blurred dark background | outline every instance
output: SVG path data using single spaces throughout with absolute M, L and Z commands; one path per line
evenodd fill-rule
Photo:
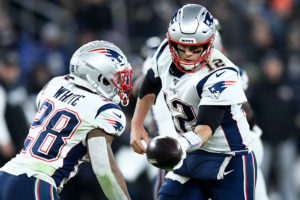
M 300 185 L 300 156 L 299 152 L 300 106 L 300 0 L 201 0 L 195 1 L 153 0 L 0 0 L 0 141 L 0 162 L 1 166 L 21 149 L 29 127 L 35 115 L 35 98 L 40 89 L 46 84 L 51 77 L 64 74 L 68 72 L 69 61 L 74 51 L 84 43 L 94 40 L 108 40 L 120 47 L 127 56 L 134 69 L 134 78 L 140 75 L 145 57 L 143 49 L 146 45 L 146 40 L 152 36 L 165 37 L 169 21 L 174 13 L 183 5 L 189 3 L 198 3 L 206 7 L 220 23 L 222 27 L 222 35 L 227 56 L 237 65 L 245 69 L 249 77 L 249 88 L 247 92 L 248 97 L 257 115 L 257 123 L 263 130 L 262 138 L 265 148 L 265 156 L 266 164 L 262 167 L 266 179 L 268 192 L 271 200 L 283 199 L 281 189 L 285 181 L 292 182 L 299 199 Z M 145 161 L 145 157 L 134 156 L 130 151 L 129 144 L 130 120 L 132 116 L 136 99 L 133 95 L 130 107 L 124 108 L 128 119 L 127 131 L 113 143 L 113 148 L 121 168 L 127 181 L 129 191 L 133 199 L 152 199 L 152 182 L 155 172 Z M 88 165 L 84 165 L 80 171 L 79 175 L 68 183 L 61 195 L 61 200 L 84 200 L 105 199 L 97 182 Z M 287 171 L 291 176 L 280 176 L 280 170 Z M 130 166 L 129 162 L 134 163 L 135 167 Z M 124 155 L 128 165 L 124 164 Z

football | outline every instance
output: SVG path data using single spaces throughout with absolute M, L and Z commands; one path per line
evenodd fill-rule
M 158 168 L 165 169 L 173 169 L 181 160 L 183 153 L 182 149 L 178 141 L 175 139 L 171 137 L 167 136 L 157 136 L 151 140 L 147 147 L 146 152 L 147 159 L 149 163 Z

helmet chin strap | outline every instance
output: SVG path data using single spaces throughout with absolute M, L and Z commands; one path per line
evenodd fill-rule
M 122 99 L 126 99 L 128 100 L 126 101 L 126 102 L 125 104 L 123 100 L 121 102 L 122 106 L 127 106 L 129 103 L 129 99 L 128 99 L 127 98 L 127 94 L 125 92 L 123 96 L 124 97 L 126 97 Z

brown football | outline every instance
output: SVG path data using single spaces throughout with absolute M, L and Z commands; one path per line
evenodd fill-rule
M 171 169 L 179 163 L 183 154 L 182 149 L 180 145 L 177 140 L 171 137 L 167 136 L 157 136 L 151 140 L 147 147 L 147 149 L 146 153 L 148 162 L 155 166 L 156 167 L 163 169 Z

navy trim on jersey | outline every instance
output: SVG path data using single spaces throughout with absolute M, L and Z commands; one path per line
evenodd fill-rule
M 99 108 L 95 117 L 96 119 L 97 117 L 102 111 L 113 108 L 120 110 L 122 109 L 117 105 L 112 103 L 109 103 L 104 105 Z
M 156 57 L 156 61 L 158 62 L 158 60 L 162 53 L 165 49 L 168 44 L 167 40 L 166 43 L 161 46 L 161 48 L 160 48 L 158 53 Z
M 81 143 L 78 144 L 71 149 L 66 156 L 65 160 L 64 158 L 63 166 L 55 171 L 55 173 L 51 176 L 54 180 L 57 186 L 58 187 L 59 187 L 64 178 L 68 178 L 69 177 L 71 172 L 74 171 L 76 165 L 78 164 L 79 160 L 83 158 L 86 153 L 87 155 L 87 148 Z
M 172 62 L 169 68 L 169 73 L 174 76 L 179 78 L 182 77 L 185 73 L 180 71 L 176 66 L 174 63 L 175 62 Z M 157 63 L 161 55 L 167 46 L 168 45 L 168 41 L 166 41 L 165 44 L 163 44 L 159 50 L 159 51 L 156 56 L 156 61 Z M 158 68 L 158 65 L 157 66 Z M 158 72 L 158 69 L 157 70 Z
M 235 151 L 244 150 L 246 149 L 246 147 L 243 143 L 243 142 L 239 128 L 237 124 L 236 120 L 233 119 L 233 116 L 231 112 L 231 106 L 227 107 L 226 106 L 224 117 L 220 125 L 223 130 L 225 136 L 231 151 Z
M 235 71 L 237 74 L 238 76 L 239 74 L 238 70 L 232 67 L 223 67 L 225 68 L 218 69 L 211 73 L 205 77 L 200 81 L 198 83 L 196 87 L 197 91 L 199 97 L 201 98 L 202 90 L 203 92 L 203 87 L 206 82 L 209 78 L 210 76 L 219 71 L 227 69 L 230 70 Z
M 165 44 L 162 45 L 158 52 L 156 56 L 156 63 L 158 63 L 158 59 L 159 59 L 163 51 L 164 51 L 168 44 L 167 40 L 165 43 Z M 158 70 L 158 64 L 156 64 L 157 72 Z
M 180 78 L 184 75 L 187 74 L 179 70 L 175 64 L 174 63 L 173 61 L 169 68 L 169 73 L 174 76 L 178 78 Z

